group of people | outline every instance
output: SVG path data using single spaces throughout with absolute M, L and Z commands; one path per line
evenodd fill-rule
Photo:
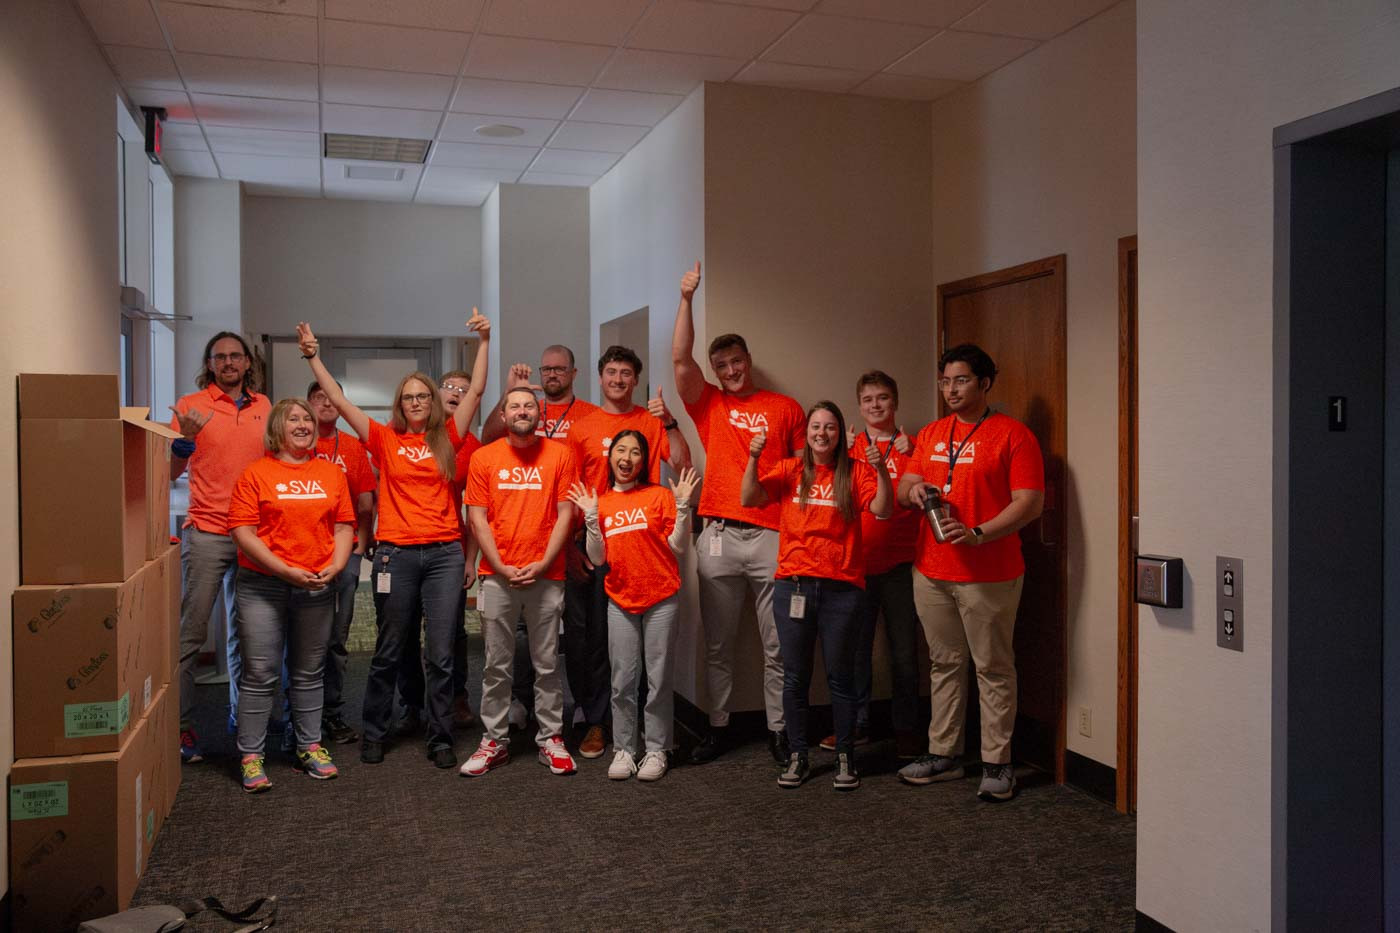
M 755 386 L 748 346 L 737 333 L 718 336 L 707 349 L 712 383 L 695 357 L 692 300 L 701 280 L 699 263 L 683 275 L 672 346 L 675 386 L 706 453 L 702 483 L 679 423 L 659 391 L 643 407 L 632 402 L 643 364 L 630 348 L 610 346 L 598 360 L 601 406 L 574 397 L 575 357 L 564 345 L 545 349 L 538 370 L 514 363 L 501 399 L 471 434 L 488 372 L 490 323 L 475 310 L 466 327 L 480 340 L 472 372 L 402 378 L 385 425 L 350 402 L 323 362 L 311 326 L 298 324 L 298 345 L 315 378 L 305 398 L 270 402 L 250 386 L 251 353 L 240 337 L 226 332 L 209 341 L 197 391 L 175 405 L 174 477 L 189 468 L 191 501 L 182 550 L 181 744 L 186 762 L 202 758 L 193 726 L 193 669 L 220 588 L 230 611 L 229 665 L 243 788 L 253 793 L 270 787 L 264 753 L 279 679 L 285 682 L 290 718 L 283 741 L 311 777 L 332 778 L 337 771 L 323 740 L 360 744 L 361 761 L 377 765 L 394 733 L 395 696 L 423 714 L 428 758 L 439 768 L 458 767 L 452 729 L 475 718 L 466 697 L 465 593 L 478 579 L 485 655 L 479 712 L 483 735 L 459 773 L 478 777 L 510 761 L 512 710 L 533 701 L 538 761 L 560 776 L 577 769 L 565 739 L 563 686 L 558 669 L 561 623 L 568 684 L 583 726 L 577 752 L 593 759 L 613 748 L 608 778 L 654 781 L 666 775 L 675 748 L 673 671 L 684 549 L 695 546 L 710 725 L 689 758 L 702 765 L 728 750 L 735 638 L 747 602 L 752 598 L 764 652 L 764 704 L 779 787 L 798 788 L 811 776 L 808 705 L 816 645 L 821 642 L 835 727 L 820 745 L 835 752 L 834 788 L 859 788 L 856 748 L 868 743 L 873 645 L 880 617 L 889 640 L 895 746 L 905 783 L 961 779 L 968 657 L 977 671 L 981 712 L 981 799 L 1006 801 L 1016 790 L 1009 749 L 1017 700 L 1012 635 L 1024 570 L 1017 531 L 1040 514 L 1044 475 L 1039 446 L 1027 427 L 987 405 L 997 368 L 972 344 L 951 348 L 939 360 L 939 387 L 949 414 L 910 437 L 897 424 L 898 384 L 879 369 L 862 374 L 855 388 L 863 429 L 855 431 L 835 401 L 819 401 L 804 412 L 795 399 Z M 359 736 L 342 716 L 346 643 L 362 561 L 368 559 L 378 623 Z M 918 625 L 929 646 L 931 723 L 919 736 Z

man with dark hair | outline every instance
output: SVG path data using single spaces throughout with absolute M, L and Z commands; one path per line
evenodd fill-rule
M 189 506 L 182 534 L 182 569 L 183 589 L 180 626 L 180 735 L 182 760 L 191 764 L 204 759 L 193 726 L 195 660 L 206 639 L 212 610 L 222 590 L 226 615 L 231 715 L 237 708 L 237 684 L 241 666 L 238 653 L 234 584 L 238 550 L 229 535 L 228 514 L 233 485 L 244 468 L 264 455 L 264 431 L 271 406 L 267 397 L 254 391 L 252 351 L 240 335 L 226 331 L 215 334 L 206 344 L 202 367 L 195 380 L 200 390 L 178 399 L 170 426 L 183 435 L 172 444 L 171 481 L 189 470 Z
M 987 801 L 1008 800 L 1016 793 L 1010 746 L 1016 713 L 1016 675 L 1012 633 L 1023 584 L 1024 566 L 1018 530 L 1041 515 L 1044 495 L 1043 460 L 1037 439 L 1023 424 L 990 408 L 986 399 L 997 375 L 994 363 L 981 348 L 967 343 L 950 349 L 941 357 L 939 385 L 949 415 L 921 430 L 898 487 L 899 504 L 920 508 L 936 492 L 951 513 L 941 524 L 944 540 L 938 542 L 928 521 L 921 523 L 916 547 L 914 585 L 915 602 L 930 651 L 931 717 L 928 754 L 899 770 L 902 781 L 918 785 L 961 778 L 967 684 L 966 670 L 969 653 L 976 669 L 981 715 L 981 756 L 984 774 L 977 795 Z
M 776 763 L 785 766 L 789 759 L 782 704 L 783 669 L 772 603 L 777 562 L 779 502 L 746 508 L 740 504 L 740 487 L 753 436 L 761 433 L 769 436 L 758 465 L 763 473 L 804 445 L 806 420 L 802 408 L 792 398 L 756 387 L 751 377 L 752 363 L 745 340 L 735 333 L 716 337 L 710 344 L 709 362 L 720 386 L 709 383 L 694 356 L 693 296 L 701 280 L 699 261 L 683 275 L 671 351 L 678 393 L 694 422 L 708 458 L 698 512 L 706 521 L 697 545 L 700 607 L 705 631 L 710 730 L 691 754 L 694 763 L 710 762 L 725 748 L 733 679 L 734 638 L 747 596 L 752 592 L 764 655 L 764 694 L 770 749 Z
M 574 446 L 584 486 L 601 494 L 608 484 L 608 456 L 613 437 L 626 428 L 637 430 L 646 438 L 651 457 L 646 471 L 651 482 L 660 482 L 660 464 L 667 461 L 676 472 L 691 465 L 688 444 L 662 398 L 660 387 L 645 408 L 634 404 L 632 398 L 642 371 L 642 361 L 632 349 L 616 345 L 607 347 L 598 362 L 602 406 L 572 424 L 569 439 Z M 604 724 L 610 711 L 611 676 L 608 652 L 606 601 L 602 579 L 582 552 L 582 529 L 577 542 L 583 577 L 571 578 L 567 586 L 565 621 L 566 674 L 575 703 L 583 711 L 587 728 L 578 749 L 584 758 L 599 758 L 605 750 Z

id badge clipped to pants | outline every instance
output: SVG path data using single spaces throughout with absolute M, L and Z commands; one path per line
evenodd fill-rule
M 790 596 L 789 613 L 789 619 L 800 620 L 805 618 L 805 609 L 806 597 L 800 590 L 800 581 L 797 584 L 798 589 Z
M 376 594 L 389 594 L 391 591 L 391 575 L 388 568 L 390 554 L 384 553 L 380 559 L 379 564 L 379 568 L 374 575 L 375 581 L 375 590 Z

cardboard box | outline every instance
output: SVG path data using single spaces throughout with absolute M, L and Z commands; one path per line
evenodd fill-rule
M 166 561 L 150 561 L 123 583 L 49 587 L 20 586 L 13 595 L 14 721 L 14 756 L 35 757 L 116 751 L 145 713 L 153 696 L 168 680 L 170 641 L 167 623 L 170 601 Z
M 11 768 L 9 786 L 10 893 L 16 930 L 70 930 L 82 921 L 128 908 L 168 810 L 169 786 L 179 775 L 171 775 L 168 690 L 163 690 L 153 699 L 150 715 L 139 722 L 118 751 L 94 755 L 17 760 Z
M 99 391 L 111 390 L 110 400 L 116 400 L 115 377 L 71 376 L 41 376 L 22 374 L 19 378 L 21 420 L 19 425 L 21 578 L 25 585 L 56 585 L 82 583 L 111 583 L 126 580 L 161 550 L 157 543 L 167 539 L 169 523 L 169 441 L 180 435 L 165 425 L 146 420 L 146 408 L 120 409 L 114 417 L 80 417 L 110 410 L 98 400 Z
M 179 544 L 167 544 L 165 551 L 157 558 L 161 567 L 160 586 L 164 588 L 165 596 L 163 634 L 166 650 L 163 671 L 164 682 L 177 684 L 178 694 L 178 671 L 180 656 L 180 630 L 182 587 L 181 549 Z

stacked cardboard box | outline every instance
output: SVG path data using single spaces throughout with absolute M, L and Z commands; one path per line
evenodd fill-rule
M 159 830 L 174 801 L 179 782 L 177 667 L 180 577 L 179 548 L 169 542 L 169 447 L 174 431 L 146 420 L 144 409 L 118 409 L 116 376 L 20 375 L 19 384 L 21 586 L 12 599 L 15 735 L 9 794 L 10 883 L 15 922 L 20 929 L 63 929 L 128 906 Z

